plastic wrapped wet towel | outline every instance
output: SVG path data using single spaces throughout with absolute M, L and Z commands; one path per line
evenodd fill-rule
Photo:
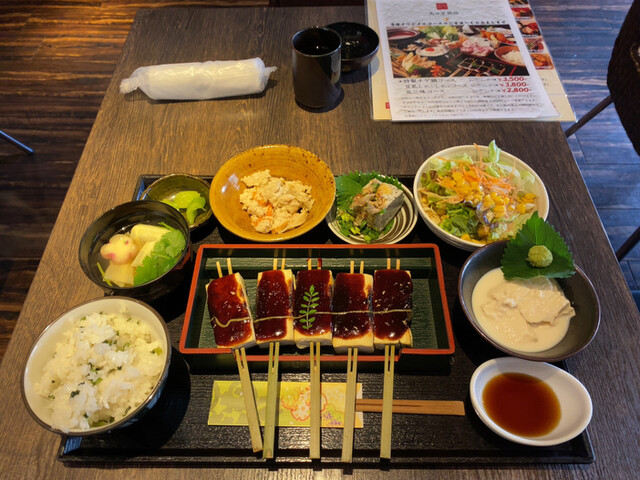
M 262 59 L 258 58 L 224 61 L 209 61 L 198 63 L 167 64 L 141 67 L 136 69 L 130 77 L 121 81 L 120 92 L 125 94 L 133 91 L 138 88 L 151 98 L 157 100 L 201 100 L 261 93 L 265 88 L 270 75 L 277 67 L 266 67 Z

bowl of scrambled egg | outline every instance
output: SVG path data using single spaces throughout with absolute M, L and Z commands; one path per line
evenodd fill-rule
M 335 194 L 335 181 L 334 176 L 327 164 L 314 154 L 299 147 L 284 145 L 268 145 L 254 148 L 240 153 L 229 160 L 220 168 L 211 182 L 210 203 L 214 214 L 221 225 L 234 234 L 244 239 L 259 242 L 278 242 L 295 238 L 311 230 L 323 220 L 333 205 Z

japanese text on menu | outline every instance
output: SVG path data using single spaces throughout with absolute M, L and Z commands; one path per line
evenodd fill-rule
M 422 0 L 376 0 L 392 121 L 551 118 L 556 114 L 537 74 L 506 0 L 451 0 L 446 2 Z

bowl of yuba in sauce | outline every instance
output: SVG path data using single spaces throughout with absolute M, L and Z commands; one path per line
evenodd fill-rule
M 490 244 L 474 252 L 464 264 L 459 276 L 458 291 L 461 305 L 470 323 L 485 340 L 498 349 L 512 356 L 534 361 L 553 362 L 559 361 L 577 353 L 588 345 L 598 330 L 600 315 L 599 301 L 591 282 L 580 268 L 575 265 L 575 273 L 567 278 L 549 278 L 542 276 L 527 278 L 514 278 L 507 281 L 501 270 L 501 262 L 507 245 L 504 241 Z
M 581 434 L 589 423 L 592 416 L 592 402 L 586 388 L 574 377 L 565 371 L 553 365 L 543 362 L 534 362 L 512 357 L 503 357 L 487 361 L 477 368 L 470 381 L 470 395 L 473 408 L 481 420 L 494 432 L 504 438 L 517 443 L 535 446 L 550 446 L 566 442 Z

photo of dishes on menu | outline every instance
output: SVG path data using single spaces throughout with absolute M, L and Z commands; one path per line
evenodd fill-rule
M 444 2 L 432 0 L 376 0 L 376 6 L 391 117 L 395 121 L 505 119 L 557 119 L 558 115 L 539 77 L 521 30 L 532 26 L 517 23 L 507 0 L 449 0 Z M 536 37 L 528 34 L 526 38 L 533 42 Z

